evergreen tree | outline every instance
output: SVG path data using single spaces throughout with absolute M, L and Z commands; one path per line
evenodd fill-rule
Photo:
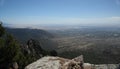
M 4 27 L 3 28 L 2 23 L 0 23 L 0 69 L 2 68 L 5 69 L 9 66 L 10 63 L 17 62 L 20 64 L 20 62 L 22 66 L 23 63 L 20 61 L 23 61 L 25 59 L 24 56 L 21 51 L 20 44 L 14 39 L 12 35 L 6 33 Z
M 50 55 L 53 56 L 57 56 L 57 52 L 55 50 L 51 50 L 53 51 L 50 51 Z
M 2 22 L 0 22 L 0 37 L 5 34 L 5 30 L 2 26 Z

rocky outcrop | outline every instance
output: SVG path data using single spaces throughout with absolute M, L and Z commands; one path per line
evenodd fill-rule
M 40 56 L 40 54 L 41 54 L 43 50 L 40 45 L 39 42 L 32 39 L 30 39 L 29 41 L 28 39 L 27 46 L 28 51 L 27 49 L 29 55 L 30 54 L 33 56 Z
M 60 62 L 59 58 L 60 59 L 59 57 L 44 57 L 31 64 L 28 65 L 28 67 L 27 65 L 25 69 L 59 69 L 61 65 Z
M 13 69 L 18 69 L 19 68 L 17 62 L 14 62 L 12 65 Z
M 33 63 L 32 63 L 25 67 L 25 69 L 118 69 L 119 67 L 119 65 L 117 64 L 105 64 L 97 65 L 88 63 L 84 63 L 82 54 L 81 56 L 79 56 L 73 59 L 69 59 L 58 57 L 47 56 L 42 58 L 38 60 Z
M 5 69 L 18 69 L 19 67 L 17 62 L 12 62 L 14 63 L 10 63 L 8 67 Z
M 56 57 L 46 56 L 48 57 L 44 57 L 31 64 L 30 64 L 24 68 L 27 69 L 82 69 L 83 67 L 83 63 L 80 62 L 84 62 L 83 61 L 77 58 L 76 59 L 72 59 L 72 60 L 58 57 Z M 78 57 L 82 59 L 82 57 L 80 56 Z
M 46 55 L 49 55 L 49 53 L 47 53 L 47 51 L 40 47 L 42 46 L 38 40 L 31 39 L 27 41 L 27 45 L 23 45 L 22 48 L 22 50 L 25 55 L 29 55 L 36 58 L 40 58 Z

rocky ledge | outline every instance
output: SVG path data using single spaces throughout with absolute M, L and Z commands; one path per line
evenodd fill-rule
M 47 56 L 40 59 L 32 63 L 25 67 L 25 69 L 120 69 L 120 68 L 119 64 L 105 64 L 97 65 L 88 63 L 84 63 L 82 54 L 81 56 L 79 56 L 73 59 L 69 59 L 58 57 Z

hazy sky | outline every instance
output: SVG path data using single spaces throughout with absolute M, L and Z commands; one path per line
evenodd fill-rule
M 9 24 L 20 25 L 28 25 L 35 24 L 33 25 L 44 24 L 70 24 L 93 25 L 93 24 L 100 25 L 120 25 L 120 0 L 0 0 L 0 19 L 1 21 Z

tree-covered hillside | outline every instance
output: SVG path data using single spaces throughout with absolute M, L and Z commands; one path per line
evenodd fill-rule
M 32 39 L 30 38 L 27 42 L 23 44 L 19 43 L 19 41 L 14 38 L 14 36 L 7 32 L 6 31 L 4 27 L 2 25 L 2 21 L 0 24 L 0 69 L 12 69 L 20 67 L 19 68 L 19 69 L 23 69 L 25 66 L 38 59 L 42 57 L 47 55 L 51 55 L 56 56 L 57 54 L 58 53 L 54 50 L 50 51 L 47 51 L 43 49 L 41 44 L 40 44 L 38 40 Z M 44 32 L 43 34 L 45 34 Z

